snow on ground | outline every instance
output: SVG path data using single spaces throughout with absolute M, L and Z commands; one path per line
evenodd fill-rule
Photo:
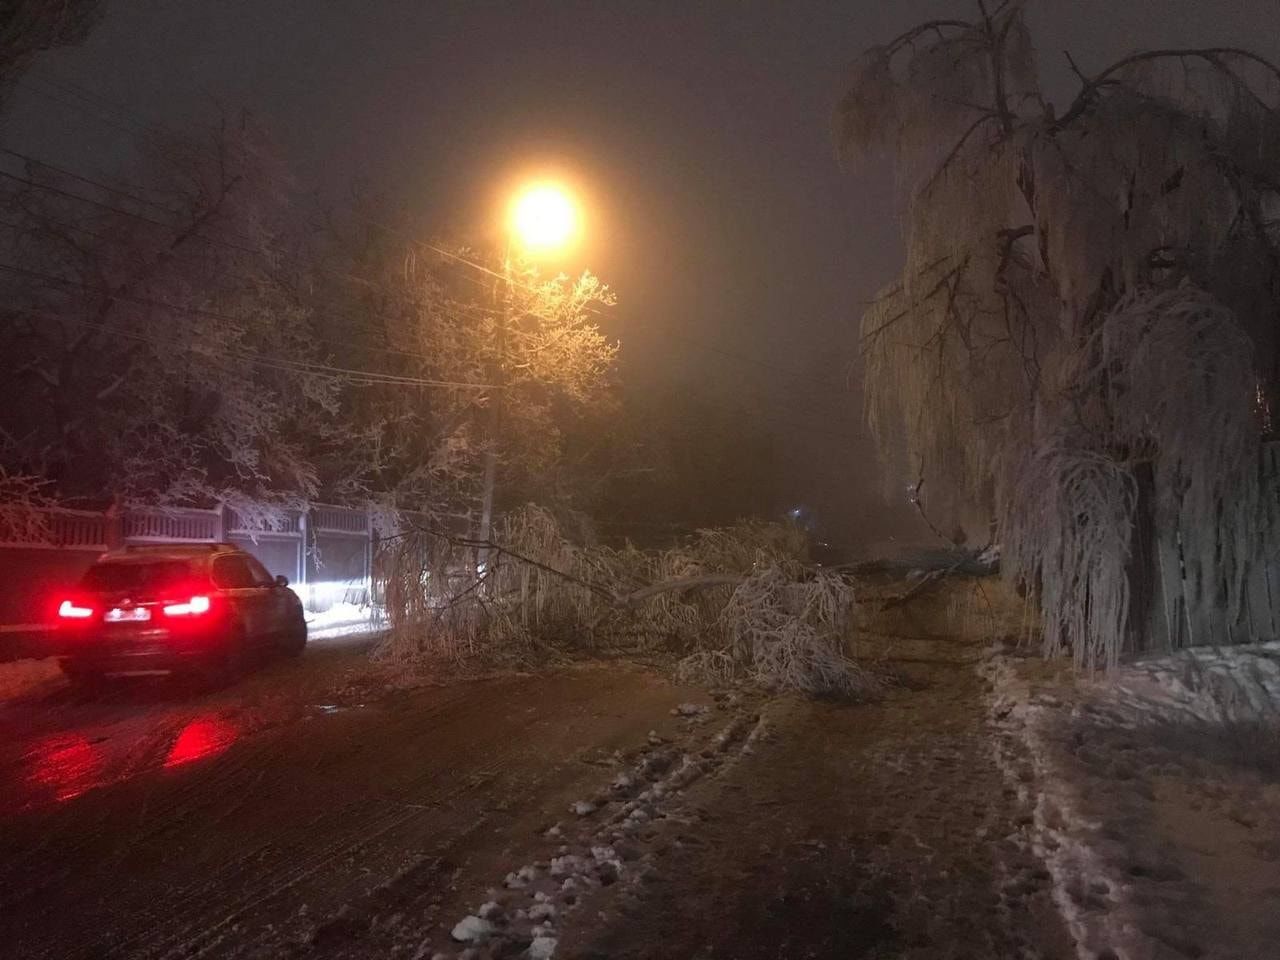
M 1195 648 L 1125 664 L 1111 676 L 1081 682 L 1036 664 L 993 653 L 984 670 L 991 684 L 990 713 L 998 758 L 1011 788 L 1035 798 L 1034 845 L 1055 882 L 1055 902 L 1076 939 L 1078 957 L 1138 960 L 1191 957 L 1230 960 L 1275 958 L 1280 922 L 1272 908 L 1280 885 L 1280 643 L 1223 648 Z
M 1031 686 L 1016 672 L 1010 660 L 995 651 L 983 667 L 991 688 L 989 706 L 995 755 L 1009 788 L 1033 804 L 1034 815 L 1032 847 L 1052 877 L 1054 901 L 1077 946 L 1079 960 L 1110 957 L 1131 958 L 1145 954 L 1117 949 L 1129 936 L 1123 885 L 1097 854 L 1097 824 L 1084 817 L 1074 784 L 1057 762 L 1043 735 L 1047 711 L 1052 704 L 1035 697 Z
M 459 919 L 451 930 L 451 943 L 439 945 L 432 960 L 462 957 L 474 960 L 521 955 L 532 960 L 551 960 L 558 947 L 560 926 L 583 906 L 588 896 L 596 910 L 602 905 L 601 891 L 630 888 L 652 873 L 654 856 L 647 846 L 654 821 L 682 822 L 682 792 L 702 778 L 731 764 L 757 731 L 759 715 L 737 710 L 737 699 L 722 704 L 732 717 L 705 741 L 674 746 L 651 732 L 628 768 L 620 754 L 610 760 L 620 770 L 592 796 L 574 801 L 565 811 L 571 818 L 548 827 L 541 836 L 550 846 L 547 858 L 513 868 L 475 911 Z M 711 714 L 708 706 L 682 703 L 670 712 L 682 718 L 695 741 L 698 729 Z
M 1247 721 L 1280 721 L 1280 641 L 1261 644 L 1220 647 L 1194 647 L 1161 657 L 1140 660 L 1123 668 L 1111 686 L 1110 696 L 1104 687 L 1099 690 L 1134 721 L 1142 720 L 1181 723 L 1225 723 Z
M 8 700 L 33 694 L 59 681 L 62 675 L 55 659 L 51 658 L 29 659 L 0 663 L 0 701 Z
M 385 624 L 377 609 L 366 605 L 340 602 L 321 612 L 305 611 L 309 642 L 329 641 L 361 638 L 385 629 Z

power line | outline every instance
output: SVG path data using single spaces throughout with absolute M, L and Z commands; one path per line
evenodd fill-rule
M 375 382 L 425 386 L 483 389 L 497 389 L 495 384 L 430 379 L 405 376 L 378 371 L 361 370 L 311 362 L 266 357 L 247 351 L 225 354 L 236 359 L 243 359 L 284 370 L 353 378 L 365 383 Z M 176 314 L 205 317 L 241 327 L 243 321 L 229 315 L 194 307 L 129 294 L 107 294 L 112 299 L 164 309 Z M 17 275 L 72 288 L 98 292 L 93 286 L 6 263 L 0 263 L 0 269 Z M 32 311 L 22 311 L 95 329 L 104 329 L 163 347 L 171 347 L 172 344 L 133 334 L 105 324 L 94 324 L 49 313 L 40 314 Z
M 45 183 L 0 170 L 0 176 L 23 184 L 31 188 L 53 193 L 69 199 L 76 200 L 124 217 L 136 219 L 149 224 L 180 233 L 187 229 L 184 225 L 164 222 Z M 37 165 L 45 167 L 105 191 L 121 193 L 108 185 L 40 159 L 0 146 L 0 151 Z M 375 281 L 306 261 L 305 267 L 330 276 L 370 288 L 378 288 Z M 220 246 L 260 257 L 263 252 L 257 248 L 244 246 L 193 231 L 188 236 L 209 245 Z M 487 269 L 448 251 L 435 247 L 430 247 L 439 253 L 483 270 Z M 141 203 L 146 202 L 126 193 L 122 193 Z M 368 221 L 384 229 L 391 229 L 374 221 Z M 527 285 L 529 291 L 536 292 L 535 286 Z M 486 271 L 496 276 L 502 276 L 491 271 Z M 69 227 L 64 221 L 55 221 Z M 86 231 L 95 237 L 101 235 Z M 296 258 L 291 258 L 295 263 L 300 261 Z
M 136 113 L 126 105 L 86 90 L 76 83 L 42 74 L 41 81 L 54 85 L 104 109 L 111 110 L 130 121 L 133 126 L 153 137 L 159 129 L 157 125 Z M 435 244 L 412 237 L 397 228 L 362 214 L 358 218 L 407 242 L 469 267 L 494 279 L 508 280 L 502 273 Z M 794 380 L 808 380 L 805 374 L 784 369 L 754 356 L 730 350 L 684 334 L 669 332 L 669 336 L 703 350 L 717 354 L 728 359 L 744 362 Z M 292 189 L 292 185 L 278 177 L 273 177 L 268 173 L 269 177 L 286 188 Z M 535 293 L 536 287 L 512 280 L 516 285 Z M 597 316 L 604 316 L 599 309 L 589 308 Z M 118 124 L 110 124 L 119 129 L 126 129 Z
M 450 381 L 437 381 L 386 373 L 382 371 L 366 371 L 309 363 L 305 372 L 319 372 L 359 378 L 362 383 L 401 383 L 413 385 L 495 388 L 493 384 L 474 384 Z M 115 299 L 140 305 L 158 307 L 176 313 L 202 317 L 241 328 L 246 321 L 207 309 L 121 293 L 108 295 Z M 830 416 L 830 410 L 781 403 L 754 387 L 748 385 L 743 388 L 768 408 L 781 407 L 805 419 L 809 430 L 847 443 L 848 437 L 817 426 L 815 420 Z M 42 281 L 92 292 L 102 292 L 89 285 L 54 275 L 30 270 L 10 264 L 0 263 L 0 269 Z M 790 423 L 763 411 L 753 411 L 750 415 L 778 426 L 794 427 L 794 423 Z M 277 369 L 300 370 L 300 366 L 284 366 Z M 268 365 L 268 358 L 258 357 L 257 363 Z M 331 344 L 352 345 L 348 342 L 327 340 Z M 421 355 L 407 354 L 424 359 Z
M 15 312 L 104 332 L 127 339 L 146 343 L 167 350 L 180 350 L 207 358 L 233 360 L 283 372 L 303 374 L 355 385 L 398 385 L 444 387 L 490 387 L 493 385 L 443 381 L 436 381 L 371 372 L 344 369 L 267 357 L 248 351 L 222 351 L 195 344 L 183 346 L 149 337 L 108 324 L 96 324 L 43 311 L 35 311 L 22 308 L 13 308 Z
M 47 184 L 0 170 L 0 176 L 19 182 L 29 187 L 46 191 L 71 199 L 80 201 L 124 217 L 136 219 L 168 230 L 180 232 L 184 229 L 180 225 L 167 223 Z M 0 147 L 0 152 L 8 153 L 60 172 L 105 190 L 113 189 L 106 185 L 12 150 Z M 188 238 L 211 245 L 220 246 L 257 256 L 263 251 L 234 244 L 193 231 Z M 361 277 L 307 263 L 306 268 L 370 288 L 377 288 L 378 284 Z M 360 348 L 426 360 L 430 359 L 422 354 L 390 348 L 372 347 L 361 343 Z M 101 239 L 106 235 L 50 216 L 50 220 L 68 229 Z M 356 327 L 375 334 L 385 333 L 365 323 Z M 8 227 L 16 231 L 22 229 L 19 224 L 5 223 Z M 383 320 L 395 319 L 380 313 L 372 315 Z M 334 314 L 318 314 L 323 318 L 335 318 Z M 331 340 L 327 342 L 340 344 L 344 342 Z M 174 254 L 170 254 L 179 259 L 186 259 Z M 350 321 L 349 316 L 341 318 Z
M 45 70 L 38 69 L 28 73 L 18 81 L 19 85 L 45 98 L 88 114 L 90 108 L 82 104 L 69 103 L 32 85 L 33 81 L 64 93 L 95 107 L 117 113 L 130 121 L 130 128 L 96 114 L 89 114 L 104 123 L 127 132 L 132 136 L 142 134 L 154 136 L 159 131 L 156 126 L 130 111 L 127 107 L 98 93 L 92 93 L 76 82 L 54 76 Z
M 136 219 L 167 230 L 181 232 L 182 228 L 174 224 L 164 222 L 133 211 L 128 211 L 100 201 L 48 184 L 17 175 L 0 169 L 0 176 L 32 188 L 42 190 L 85 203 L 116 214 Z M 189 237 L 206 243 L 231 248 L 243 253 L 259 255 L 261 251 L 224 240 L 209 238 L 197 232 L 192 232 Z
M 0 170 L 0 176 L 23 184 L 28 187 L 53 193 L 68 199 L 76 200 L 118 215 L 134 219 L 178 233 L 185 232 L 189 228 L 183 224 L 165 222 L 45 183 Z M 117 191 L 108 185 L 41 160 L 0 146 L 0 151 L 65 175 L 108 192 L 113 192 L 132 197 L 133 195 Z M 257 248 L 238 244 L 192 230 L 187 237 L 214 246 L 219 246 L 256 256 L 263 256 L 263 251 Z M 336 271 L 308 262 L 307 267 L 334 277 L 368 287 L 377 286 L 372 282 L 342 271 Z M 176 216 L 175 211 L 167 211 Z M 140 203 L 146 202 L 133 198 Z
M 318 342 L 337 347 L 353 347 L 362 351 L 367 351 L 425 361 L 431 360 L 428 356 L 421 353 L 388 347 L 374 346 L 349 340 L 338 340 L 311 334 L 311 338 Z M 106 239 L 104 234 L 61 221 L 54 221 L 66 229 L 100 239 Z M 17 233 L 24 229 L 22 225 L 0 219 L 0 228 L 7 228 Z M 336 314 L 312 313 L 315 319 L 345 320 L 351 319 Z M 370 333 L 385 333 L 367 325 L 361 326 L 357 325 L 355 329 Z M 231 274 L 239 278 L 247 280 L 251 278 L 241 274 Z M 384 319 L 393 319 L 385 314 L 376 314 Z M 180 258 L 189 263 L 197 263 L 186 258 Z
M 0 146 L 0 152 L 26 163 L 49 169 L 82 183 L 96 187 L 110 193 L 129 199 L 142 206 L 146 206 L 172 216 L 178 216 L 177 212 L 163 205 L 139 196 L 123 189 L 109 185 L 66 169 L 50 162 L 41 160 L 7 147 Z
M 219 352 L 208 348 L 187 347 L 192 352 L 203 355 L 219 355 L 226 358 L 250 362 L 260 366 L 285 372 L 322 376 L 367 385 L 381 384 L 473 389 L 499 389 L 495 384 L 427 379 L 330 365 L 268 357 L 248 351 Z M 167 310 L 173 313 L 204 317 L 241 328 L 243 320 L 219 312 L 135 295 L 118 294 L 113 299 Z M 47 312 L 21 311 L 31 315 L 68 323 L 94 330 L 101 330 L 166 349 L 174 348 L 173 342 L 161 341 L 106 324 L 95 324 Z M 95 287 L 65 278 L 0 262 L 0 269 L 21 276 L 76 289 L 98 292 Z M 821 434 L 846 443 L 850 438 L 814 423 L 814 419 L 826 415 L 825 411 L 781 405 L 807 420 L 810 432 Z M 766 410 L 750 412 L 750 417 L 794 429 L 795 423 L 781 420 Z M 755 392 L 757 400 L 767 399 L 762 394 Z M 771 407 L 781 406 L 772 402 Z
M 110 110 L 126 118 L 134 130 L 95 114 L 89 114 L 107 125 L 134 135 L 143 134 L 154 138 L 160 128 L 120 103 L 95 93 L 90 93 L 74 82 L 41 75 L 40 81 L 61 89 L 102 109 Z M 395 227 L 365 215 L 357 215 L 360 220 L 408 243 L 470 268 L 484 275 L 510 283 L 527 291 L 537 293 L 538 288 L 433 243 L 415 238 Z M 811 387 L 811 379 L 804 374 L 782 368 L 754 356 L 730 350 L 684 334 L 668 332 L 667 336 L 726 359 L 749 364 Z M 32 91 L 77 110 L 85 111 L 84 106 L 69 103 L 37 90 Z M 292 191 L 294 185 L 264 170 L 264 175 Z M 369 283 L 361 278 L 326 271 L 351 281 Z M 587 305 L 587 310 L 599 318 L 605 314 L 593 305 Z M 105 189 L 111 189 L 86 178 L 80 178 Z M 212 156 L 211 148 L 201 147 L 205 152 Z M 127 216 L 132 215 L 127 211 L 115 211 Z M 220 242 L 209 238 L 200 238 L 213 243 Z
M 16 180 L 34 188 L 48 190 L 63 196 L 90 204 L 122 216 L 134 218 L 170 230 L 178 229 L 176 225 L 166 224 L 151 218 L 45 184 L 0 171 L 0 175 Z M 425 241 L 414 240 L 403 234 L 398 234 L 408 242 L 417 245 L 500 280 L 505 280 L 504 275 L 470 259 Z M 727 358 L 743 360 L 787 375 L 785 371 L 743 355 L 738 354 L 677 334 L 671 334 L 675 339 L 680 339 Z M 424 360 L 430 359 L 422 354 L 397 349 L 372 346 L 364 344 L 354 344 L 360 349 Z M 210 244 L 230 247 L 241 252 L 256 254 L 261 252 L 197 234 L 191 237 Z M 811 406 L 802 411 L 797 408 L 791 408 L 810 416 L 824 416 L 826 411 L 816 406 Z M 104 235 L 79 226 L 59 221 L 63 226 L 100 238 Z M 0 148 L 0 152 L 15 154 L 35 163 L 47 166 L 51 169 L 59 169 L 35 158 Z M 338 346 L 352 346 L 352 342 L 316 337 L 318 341 Z M 81 177 L 69 171 L 62 171 L 92 185 L 111 189 L 88 178 Z M 342 278 L 373 286 L 371 282 L 345 274 L 337 274 Z M 512 280 L 515 284 L 531 292 L 537 293 L 537 286 Z M 389 227 L 376 221 L 365 218 L 372 226 L 391 231 Z M 170 305 L 174 309 L 180 309 L 187 312 L 201 313 L 199 308 L 182 307 Z M 364 329 L 373 333 L 383 333 L 366 325 Z M 18 225 L 0 222 L 12 229 L 19 229 Z M 377 315 L 384 319 L 393 319 L 384 314 Z M 320 317 L 336 318 L 331 313 Z M 765 395 L 756 391 L 757 398 Z M 204 315 L 209 315 L 209 311 L 203 311 Z M 598 316 L 599 310 L 593 310 Z

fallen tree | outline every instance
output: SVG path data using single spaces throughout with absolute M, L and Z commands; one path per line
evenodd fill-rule
M 797 529 L 762 523 L 742 523 L 726 529 L 699 531 L 691 540 L 664 551 L 577 545 L 565 539 L 549 512 L 532 505 L 507 516 L 490 540 L 481 541 L 421 527 L 405 530 L 389 542 L 380 559 L 379 577 L 391 630 L 377 655 L 399 661 L 480 656 L 543 657 L 554 651 L 574 653 L 616 650 L 672 656 L 683 679 L 713 682 L 745 682 L 772 689 L 850 696 L 866 693 L 876 681 L 844 654 L 844 644 L 852 629 L 855 600 L 852 585 L 837 572 L 811 568 L 804 563 L 804 537 Z

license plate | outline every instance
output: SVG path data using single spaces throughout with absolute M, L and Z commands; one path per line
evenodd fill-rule
M 145 607 L 133 607 L 131 608 L 114 608 L 107 611 L 104 618 L 105 622 L 112 623 L 133 623 L 151 621 L 151 611 Z

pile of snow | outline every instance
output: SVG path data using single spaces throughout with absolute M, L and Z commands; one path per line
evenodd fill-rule
M 1098 693 L 1132 720 L 1152 719 L 1173 722 L 1215 723 L 1264 720 L 1280 723 L 1280 641 L 1260 644 L 1219 647 L 1196 647 L 1127 664 L 1097 688 Z
M 461 942 L 471 942 L 487 940 L 496 931 L 493 922 L 478 916 L 470 915 L 465 917 L 454 926 L 451 934 L 454 939 Z
M 693 703 L 682 703 L 671 710 L 671 715 L 689 718 L 698 716 L 707 713 L 709 709 L 707 706 Z

